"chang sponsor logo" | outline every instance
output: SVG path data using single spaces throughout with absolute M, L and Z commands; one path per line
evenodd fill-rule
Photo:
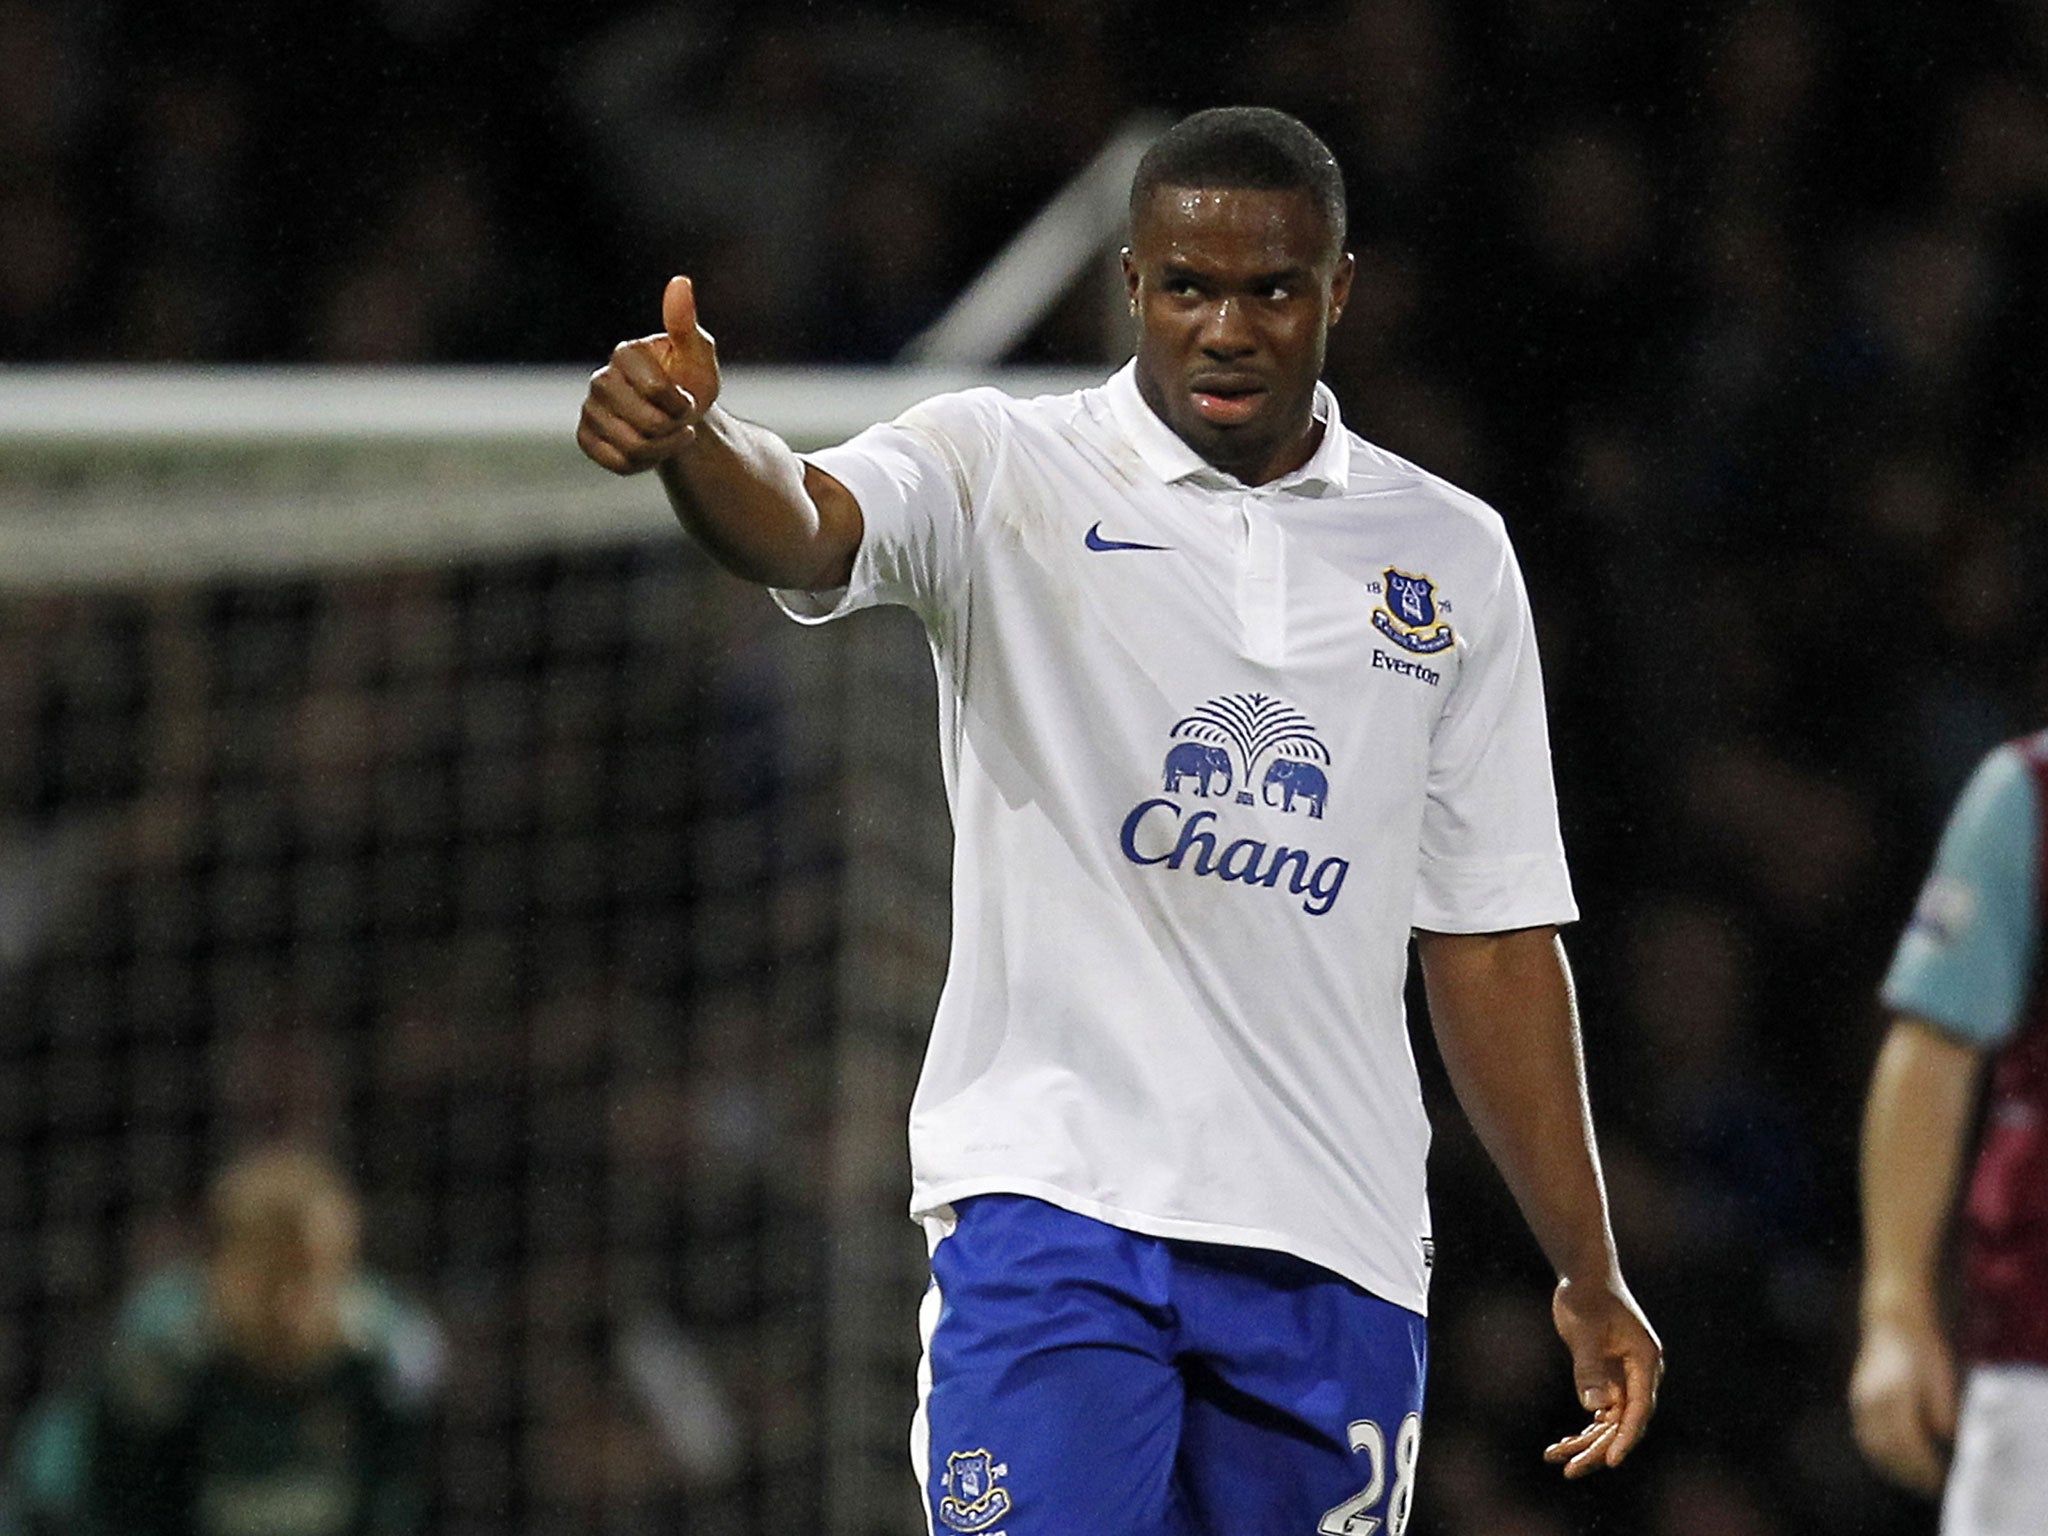
M 1281 699 L 1257 693 L 1222 696 L 1208 702 L 1174 725 L 1161 776 L 1162 794 L 1136 804 L 1122 822 L 1118 845 L 1129 863 L 1301 896 L 1304 913 L 1323 916 L 1335 906 L 1350 862 L 1226 825 L 1217 809 L 1189 809 L 1184 800 L 1208 799 L 1321 821 L 1329 800 L 1328 752 L 1305 715 Z
M 1236 837 L 1218 844 L 1223 832 L 1217 812 L 1202 808 L 1189 815 L 1181 804 L 1167 798 L 1143 800 L 1124 818 L 1119 844 L 1126 859 L 1137 866 L 1162 868 L 1272 890 L 1283 888 L 1303 897 L 1302 910 L 1312 916 L 1323 916 L 1335 906 L 1349 868 L 1349 861 L 1334 856 L 1317 859 L 1309 850 L 1249 837 Z
M 1169 795 L 1189 787 L 1200 797 L 1234 796 L 1235 803 L 1248 806 L 1263 803 L 1292 813 L 1300 809 L 1313 819 L 1321 819 L 1329 791 L 1324 767 L 1331 757 L 1304 714 L 1277 697 L 1255 693 L 1223 696 L 1205 703 L 1170 729 L 1175 742 L 1165 758 L 1162 788 Z

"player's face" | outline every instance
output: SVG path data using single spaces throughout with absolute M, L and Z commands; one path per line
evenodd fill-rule
M 1137 382 L 1147 403 L 1180 437 L 1211 463 L 1248 483 L 1262 483 L 1301 466 L 1314 450 L 1313 396 L 1323 364 L 1328 328 L 1339 319 L 1350 290 L 1354 260 L 1339 251 L 1312 197 L 1300 190 L 1158 187 L 1136 220 L 1122 264 L 1138 321 Z
M 316 1224 L 304 1233 L 262 1235 L 221 1248 L 211 1263 L 214 1305 L 229 1347 L 242 1361 L 266 1375 L 286 1379 L 299 1378 L 321 1367 L 341 1340 L 341 1299 L 354 1267 L 354 1247 L 351 1235 Z

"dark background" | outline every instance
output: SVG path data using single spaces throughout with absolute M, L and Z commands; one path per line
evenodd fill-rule
M 1882 1490 L 1855 1461 L 1840 1400 L 1853 1340 L 1855 1119 L 1880 1027 L 1873 992 L 1950 799 L 1990 745 L 2048 720 L 2041 357 L 2048 331 L 2048 4 L 1610 5 L 1587 0 L 1369 0 L 1225 7 L 1060 3 L 520 7 L 437 0 L 306 6 L 0 3 L 0 361 L 598 363 L 618 337 L 654 328 L 662 279 L 687 270 L 729 362 L 885 362 L 1132 113 L 1257 100 L 1304 114 L 1346 166 L 1360 283 L 1328 368 L 1352 427 L 1493 500 L 1514 532 L 1542 627 L 1562 804 L 1585 920 L 1571 936 L 1617 1221 L 1633 1283 L 1672 1352 L 1666 1406 L 1641 1461 L 1604 1487 L 1547 1493 L 1535 1450 L 1570 1424 L 1541 1267 L 1455 1111 L 1437 1112 L 1438 1297 L 1420 1531 L 1526 1536 L 1592 1529 L 1686 1536 L 1929 1530 L 1932 1513 Z M 1011 360 L 1093 361 L 1099 306 L 1077 297 Z

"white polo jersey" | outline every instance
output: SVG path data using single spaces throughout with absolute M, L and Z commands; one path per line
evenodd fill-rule
M 792 616 L 816 623 L 874 603 L 903 603 L 925 621 L 937 670 L 943 768 L 956 836 L 950 966 L 910 1117 L 914 1215 L 981 1192 L 1020 1192 L 1141 1233 L 1288 1251 L 1419 1313 L 1426 1308 L 1429 1224 L 1423 1171 L 1429 1135 L 1403 1016 L 1410 928 L 1473 933 L 1568 921 L 1576 916 L 1558 830 L 1538 664 L 1524 588 L 1500 519 L 1487 505 L 1344 430 L 1333 395 L 1319 386 L 1320 446 L 1299 472 L 1253 488 L 1208 465 L 1145 406 L 1129 365 L 1101 388 L 1020 402 L 988 388 L 936 398 L 811 459 L 854 493 L 866 527 L 848 588 L 777 596 Z

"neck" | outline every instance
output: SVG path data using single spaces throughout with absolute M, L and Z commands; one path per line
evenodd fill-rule
M 1326 423 L 1314 414 L 1312 401 L 1301 427 L 1287 435 L 1282 446 L 1261 449 L 1250 444 L 1242 454 L 1218 453 L 1219 444 L 1204 445 L 1177 427 L 1152 378 L 1141 368 L 1135 372 L 1135 381 L 1142 400 L 1156 419 L 1211 466 L 1248 485 L 1262 485 L 1301 469 L 1314 455 L 1322 441 Z
M 1320 445 L 1325 428 L 1323 421 L 1311 415 L 1305 427 L 1286 450 L 1269 455 L 1263 466 L 1247 466 L 1241 469 L 1221 462 L 1215 465 L 1249 485 L 1261 485 L 1295 472 L 1310 460 Z

